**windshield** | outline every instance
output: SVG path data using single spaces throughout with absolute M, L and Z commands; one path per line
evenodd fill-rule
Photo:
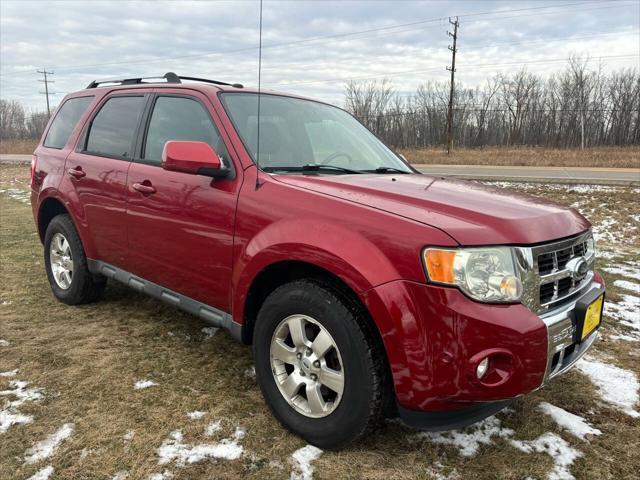
M 377 171 L 382 174 L 391 170 L 411 173 L 411 169 L 368 130 L 347 112 L 332 106 L 312 101 L 262 93 L 260 104 L 260 135 L 259 164 L 262 169 L 269 171 L 309 171 L 327 173 L 359 173 L 363 171 Z M 237 131 L 255 162 L 257 158 L 258 116 L 258 95 L 254 93 L 223 93 L 222 101 Z M 302 169 L 310 165 L 336 168 Z

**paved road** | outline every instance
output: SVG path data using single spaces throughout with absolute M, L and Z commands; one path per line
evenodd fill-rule
M 18 163 L 30 163 L 32 155 L 11 154 L 0 154 L 0 163 L 11 163 L 9 164 Z
M 600 168 L 560 167 L 530 167 L 508 166 L 476 166 L 454 165 L 413 165 L 422 172 L 440 176 L 450 176 L 462 178 L 482 180 L 504 180 L 522 182 L 584 183 L 591 184 L 630 185 L 640 185 L 640 169 Z M 1 154 L 0 163 L 29 163 L 32 155 Z

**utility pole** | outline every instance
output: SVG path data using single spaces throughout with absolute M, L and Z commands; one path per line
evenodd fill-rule
M 44 80 L 38 80 L 39 82 L 43 82 L 45 87 L 45 91 L 40 93 L 46 95 L 47 109 L 48 117 L 51 117 L 50 106 L 49 95 L 54 95 L 55 93 L 49 91 L 49 83 L 54 83 L 53 81 L 48 79 L 48 75 L 52 75 L 55 73 L 52 71 L 48 71 L 45 69 L 41 70 L 36 71 L 44 75 Z
M 447 142 L 447 153 L 450 154 L 453 142 L 453 113 L 454 91 L 455 64 L 457 48 L 456 49 L 457 41 L 457 34 L 459 23 L 457 16 L 454 22 L 449 17 L 449 23 L 455 27 L 453 33 L 447 30 L 447 34 L 453 38 L 453 46 L 447 46 L 452 52 L 452 62 L 451 67 L 445 67 L 451 72 L 450 93 L 448 109 Z

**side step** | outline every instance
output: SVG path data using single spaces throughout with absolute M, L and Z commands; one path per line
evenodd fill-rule
M 122 283 L 141 293 L 143 293 L 169 304 L 198 317 L 207 323 L 217 327 L 225 328 L 229 333 L 240 342 L 242 337 L 242 325 L 233 321 L 232 316 L 228 313 L 146 280 L 122 269 L 98 260 L 87 259 L 89 271 L 94 274 L 98 274 Z

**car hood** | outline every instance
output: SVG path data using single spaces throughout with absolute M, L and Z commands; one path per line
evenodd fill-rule
M 442 178 L 419 174 L 378 175 L 359 174 L 355 175 L 273 175 L 281 182 L 375 208 L 441 229 L 462 245 L 533 244 L 566 237 L 583 232 L 592 225 L 575 210 L 543 199 L 473 182 Z

